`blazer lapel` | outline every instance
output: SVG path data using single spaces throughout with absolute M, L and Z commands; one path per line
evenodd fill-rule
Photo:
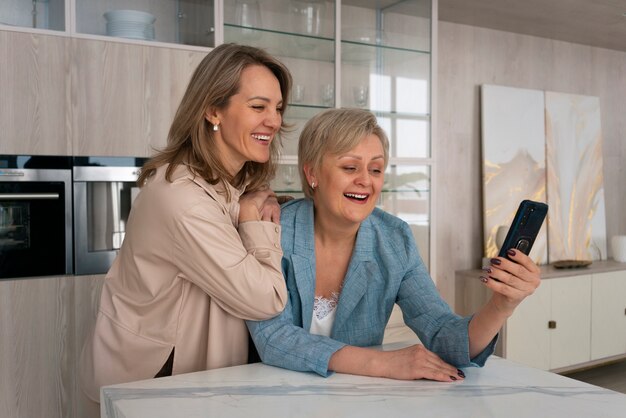
M 302 325 L 304 330 L 309 331 L 312 319 L 315 288 L 315 266 L 314 259 L 293 254 L 291 257 L 295 275 L 295 280 L 297 287 L 301 305 Z
M 365 273 L 371 269 L 367 268 L 369 263 L 374 262 L 373 253 L 371 246 L 373 239 L 373 233 L 370 224 L 369 217 L 362 222 L 359 229 L 354 249 L 343 285 L 341 292 L 331 336 L 334 335 L 335 330 L 340 330 L 356 306 L 363 297 L 367 289 L 370 278 Z
M 313 312 L 313 308 L 315 293 L 315 277 L 316 271 L 315 267 L 314 234 L 314 217 L 313 213 L 314 209 L 311 201 L 307 199 L 303 205 L 298 208 L 295 219 L 293 242 L 294 244 L 294 251 L 291 257 L 293 265 L 295 277 L 301 304 L 301 311 L 303 328 L 308 332 L 310 329 Z

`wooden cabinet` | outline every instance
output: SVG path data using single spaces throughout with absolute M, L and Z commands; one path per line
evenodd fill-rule
M 85 338 L 92 328 L 95 321 L 99 297 L 105 276 L 66 276 L 0 281 L 0 417 L 97 417 L 97 412 L 89 410 L 90 404 L 82 401 L 82 393 L 77 382 L 78 359 Z
M 38 35 L 0 30 L 0 154 L 30 154 L 69 155 L 71 148 L 67 126 L 69 118 L 67 95 L 68 90 L 69 48 L 69 39 L 63 37 Z
M 626 264 L 609 261 L 601 261 L 584 270 L 557 270 L 550 266 L 542 266 L 542 283 L 535 293 L 523 301 L 502 330 L 496 353 L 508 359 L 545 370 L 564 371 L 611 360 L 626 356 Z M 456 312 L 466 315 L 475 311 L 487 301 L 491 292 L 477 279 L 481 273 L 480 269 L 456 272 Z
M 170 124 L 193 71 L 206 54 L 202 52 L 82 39 L 73 39 L 71 77 L 73 111 L 71 120 L 73 148 L 74 155 L 119 156 L 150 156 L 154 150 L 165 146 Z

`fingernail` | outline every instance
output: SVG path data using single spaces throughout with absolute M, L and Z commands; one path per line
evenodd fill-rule
M 500 260 L 496 258 L 493 258 L 490 260 L 491 264 L 495 265 L 499 265 L 501 264 L 501 260 Z
M 458 374 L 461 378 L 465 378 L 465 375 L 463 371 L 459 369 L 457 369 Z
M 488 280 L 488 278 L 484 276 L 480 276 L 480 278 L 481 282 L 486 283 Z
M 492 273 L 492 269 L 488 267 L 484 267 L 482 270 L 489 274 Z
M 458 379 L 454 376 L 450 376 L 450 378 L 454 381 L 456 381 Z
M 507 255 L 512 256 L 513 256 L 517 253 L 516 252 L 514 249 L 511 249 L 507 250 Z

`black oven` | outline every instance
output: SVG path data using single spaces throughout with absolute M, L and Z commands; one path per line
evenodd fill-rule
M 39 276 L 72 274 L 72 224 L 71 157 L 42 156 L 0 155 L 0 279 Z

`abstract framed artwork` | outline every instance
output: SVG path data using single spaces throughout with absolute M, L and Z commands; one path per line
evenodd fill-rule
M 603 177 L 602 140 L 599 98 L 595 97 L 549 92 L 545 93 L 547 180 L 547 189 L 549 208 L 549 262 L 564 260 L 591 260 L 606 259 L 607 253 Z
M 594 97 L 483 84 L 481 91 L 482 152 L 483 156 L 484 253 L 486 257 L 494 257 L 499 250 L 496 240 L 498 230 L 507 229 L 521 200 L 527 199 L 545 202 L 549 205 L 548 217 L 529 256 L 539 264 L 564 260 L 591 260 L 606 259 L 606 233 L 602 165 L 602 141 L 599 99 Z
M 499 249 L 495 239 L 500 228 L 508 229 L 520 202 L 525 199 L 546 202 L 545 131 L 544 106 L 544 95 L 542 91 L 490 85 L 482 85 L 481 115 L 483 167 L 484 251 L 485 257 L 495 257 Z M 545 222 L 529 255 L 539 264 L 547 263 L 547 238 Z

